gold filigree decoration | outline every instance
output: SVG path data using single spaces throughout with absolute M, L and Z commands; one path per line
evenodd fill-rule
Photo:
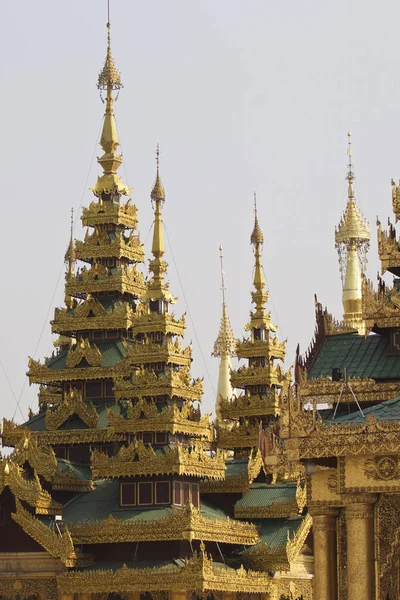
M 141 441 L 137 440 L 127 447 L 122 447 L 114 457 L 110 457 L 106 454 L 98 451 L 93 451 L 91 457 L 91 469 L 94 477 L 106 477 L 115 478 L 142 475 L 175 474 L 214 479 L 223 479 L 225 475 L 225 467 L 224 454 L 218 450 L 213 457 L 206 452 L 201 447 L 194 444 L 191 448 L 183 447 L 180 443 L 160 454 L 156 454 L 151 446 L 145 446 Z
M 29 462 L 30 466 L 39 474 L 43 476 L 47 481 L 51 480 L 57 469 L 57 460 L 53 450 L 50 446 L 39 442 L 37 437 L 34 432 L 30 432 L 28 428 L 23 428 L 19 439 L 14 451 L 9 459 L 19 465 L 23 465 L 25 462 Z M 6 426 L 6 421 L 4 421 L 4 429 Z
M 284 360 L 286 353 L 286 341 L 280 342 L 278 338 L 270 336 L 265 340 L 254 340 L 252 341 L 245 338 L 237 343 L 236 350 L 238 358 L 266 357 Z
M 160 332 L 166 335 L 168 334 L 177 335 L 183 337 L 186 326 L 185 321 L 185 314 L 178 321 L 173 313 L 151 314 L 147 305 L 143 303 L 138 305 L 137 310 L 137 315 L 134 324 L 134 329 L 135 335 L 140 333 L 144 334 L 148 334 Z
M 52 481 L 52 489 L 59 491 L 72 491 L 81 492 L 90 491 L 94 489 L 93 483 L 91 480 L 83 479 L 79 479 L 76 471 L 67 465 L 62 469 L 58 469 Z
M 364 464 L 364 472 L 367 478 L 377 480 L 389 481 L 400 476 L 400 456 L 385 456 L 377 456 L 372 459 L 366 460 Z
M 56 579 L 33 578 L 29 579 L 17 575 L 11 578 L 0 578 L 0 594 L 2 598 L 6 598 L 9 600 L 19 600 L 27 598 L 37 598 L 49 600 L 58 600 L 57 584 Z
M 81 220 L 84 227 L 100 225 L 106 224 L 125 225 L 125 227 L 132 229 L 136 229 L 138 223 L 137 210 L 136 206 L 130 204 L 131 199 L 128 199 L 126 203 L 123 204 L 105 203 L 99 198 L 99 202 L 95 201 L 91 202 L 88 208 L 84 207 L 83 206 Z
M 244 388 L 247 386 L 257 385 L 276 386 L 281 386 L 290 381 L 290 377 L 289 373 L 283 373 L 279 364 L 275 367 L 271 365 L 264 367 L 253 367 L 255 366 L 247 367 L 243 366 L 238 369 L 231 372 L 231 383 L 233 387 Z
M 311 530 L 312 524 L 312 518 L 309 513 L 308 513 L 303 520 L 299 528 L 296 532 L 291 539 L 288 531 L 288 538 L 286 546 L 286 551 L 289 563 L 293 563 L 297 558 L 299 554 L 305 543 L 307 537 Z
M 271 388 L 264 396 L 256 395 L 244 394 L 240 396 L 220 401 L 220 411 L 222 419 L 236 419 L 241 417 L 262 416 L 269 414 L 279 414 L 279 397 L 280 393 L 277 388 Z
M 217 441 L 218 447 L 227 449 L 236 448 L 258 447 L 259 441 L 259 423 L 253 424 L 245 421 L 243 424 L 236 424 L 232 427 L 223 427 L 217 426 Z
M 89 428 L 95 428 L 98 421 L 98 415 L 93 405 L 89 408 L 83 403 L 82 393 L 78 390 L 71 388 L 60 404 L 53 409 L 48 408 L 46 414 L 45 419 L 46 427 L 50 430 L 56 430 L 70 417 L 74 415 L 78 416 Z
M 245 493 L 251 484 L 258 476 L 263 466 L 263 462 L 260 450 L 257 448 L 253 448 L 250 452 L 247 465 L 247 469 L 239 474 L 231 475 L 227 475 L 223 481 L 208 480 L 200 482 L 200 489 L 201 493 Z
M 0 464 L 0 494 L 6 486 L 8 487 L 15 498 L 26 502 L 35 509 L 36 514 L 45 514 L 49 515 L 60 514 L 62 507 L 59 503 L 53 501 L 49 493 L 42 488 L 40 481 L 36 473 L 34 474 L 33 478 L 28 479 L 23 469 L 13 462 L 2 461 Z
M 138 343 L 128 348 L 127 357 L 131 362 L 132 364 L 141 365 L 157 362 L 164 362 L 168 364 L 172 363 L 176 365 L 181 365 L 186 367 L 190 366 L 192 359 L 192 351 L 191 347 L 183 348 L 176 338 L 175 342 L 168 342 L 165 344 L 151 343 L 147 336 L 145 342 L 142 344 Z
M 47 550 L 51 556 L 61 559 L 66 566 L 75 566 L 77 557 L 72 540 L 67 528 L 64 526 L 61 536 L 56 530 L 52 530 L 36 518 L 23 507 L 20 501 L 16 498 L 16 512 L 11 514 L 14 521 L 17 522 L 28 535 Z
M 212 442 L 213 436 L 209 413 L 200 418 L 200 411 L 194 409 L 190 402 L 185 403 L 180 410 L 175 404 L 170 405 L 159 411 L 154 401 L 147 402 L 144 398 L 140 398 L 135 405 L 129 404 L 126 418 L 110 410 L 108 412 L 108 423 L 111 428 L 118 432 L 124 432 L 135 433 L 145 431 L 169 431 L 173 434 L 178 433 L 182 433 L 197 437 L 202 437 Z
M 73 296 L 77 296 L 89 293 L 108 291 L 118 291 L 121 293 L 128 293 L 138 297 L 142 297 L 146 291 L 143 274 L 135 267 L 123 265 L 111 269 L 97 262 L 89 270 L 85 266 L 75 274 L 67 274 L 66 283 L 66 294 Z
M 111 592 L 122 594 L 132 592 L 155 592 L 169 590 L 190 590 L 196 593 L 202 593 L 208 590 L 253 593 L 266 593 L 271 589 L 270 577 L 265 573 L 260 573 L 242 568 L 236 569 L 216 566 L 208 555 L 202 551 L 185 560 L 183 567 L 169 565 L 162 567 L 139 569 L 131 569 L 125 565 L 119 570 L 71 571 L 58 576 L 59 591 L 64 594 L 83 593 L 98 593 Z
M 188 367 L 184 367 L 177 371 L 171 370 L 167 373 L 157 374 L 153 371 L 143 369 L 137 370 L 132 379 L 124 379 L 120 377 L 115 377 L 114 394 L 117 399 L 125 398 L 127 399 L 131 398 L 150 397 L 166 395 L 170 397 L 181 397 L 193 401 L 201 401 L 203 390 L 203 383 L 201 378 L 191 379 Z
M 97 367 L 101 366 L 102 358 L 101 352 L 95 344 L 92 345 L 87 338 L 82 338 L 77 344 L 70 349 L 67 355 L 66 362 L 68 368 L 74 368 L 78 366 L 84 358 L 88 362 L 90 366 Z
M 211 519 L 201 515 L 201 512 L 189 503 L 184 509 L 172 508 L 170 514 L 163 518 L 152 521 L 147 521 L 143 519 L 126 520 L 116 519 L 112 516 L 104 520 L 68 524 L 69 531 L 75 544 L 88 544 L 121 543 L 143 541 L 154 542 L 182 539 L 212 541 L 223 543 L 246 545 L 251 545 L 259 542 L 259 535 L 256 525 L 232 520 L 228 518 L 224 520 Z

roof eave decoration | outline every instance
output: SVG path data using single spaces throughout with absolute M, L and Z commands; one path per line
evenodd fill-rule
M 106 477 L 115 478 L 142 475 L 174 474 L 215 479 L 225 479 L 225 456 L 223 452 L 218 450 L 213 457 L 206 454 L 200 442 L 196 442 L 191 448 L 185 448 L 179 444 L 173 448 L 167 448 L 162 454 L 157 454 L 150 445 L 146 447 L 141 441 L 137 440 L 127 447 L 122 447 L 114 457 L 110 457 L 106 454 L 98 451 L 93 451 L 91 455 L 91 469 L 94 477 Z
M 137 542 L 166 541 L 183 539 L 208 541 L 244 545 L 251 545 L 259 542 L 259 536 L 257 526 L 249 523 L 244 523 L 230 519 L 220 520 L 208 518 L 192 505 L 188 504 L 182 509 L 173 509 L 170 515 L 153 521 L 141 520 L 136 519 L 131 522 L 113 518 L 112 514 L 104 520 L 68 524 L 69 531 L 75 544 L 99 544 Z
M 212 560 L 202 549 L 200 553 L 194 552 L 193 556 L 185 561 L 184 566 L 180 567 L 175 565 L 141 569 L 132 569 L 124 565 L 121 569 L 115 570 L 71 571 L 57 577 L 59 590 L 61 594 L 82 593 L 97 593 L 112 592 L 122 594 L 133 592 L 145 593 L 146 592 L 169 591 L 189 589 L 200 595 L 209 591 L 222 591 L 249 593 L 267 593 L 271 588 L 271 580 L 268 574 L 247 570 L 242 567 L 237 570 L 221 565 L 215 565 Z

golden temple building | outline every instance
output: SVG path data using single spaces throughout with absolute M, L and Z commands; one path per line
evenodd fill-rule
M 203 393 L 202 381 L 191 376 L 192 350 L 184 345 L 185 318 L 172 311 L 177 298 L 170 292 L 164 240 L 163 207 L 166 200 L 157 148 L 154 180 L 148 205 L 154 212 L 149 278 L 144 278 L 145 251 L 140 239 L 138 211 L 119 172 L 122 161 L 113 105 L 123 84 L 112 55 L 109 22 L 106 57 L 97 85 L 106 102 L 98 162 L 102 172 L 91 189 L 94 199 L 80 216 L 87 233 L 82 241 L 70 238 L 66 256 L 65 305 L 55 310 L 51 326 L 57 352 L 41 361 L 29 359 L 28 382 L 38 385 L 38 411 L 22 424 L 3 419 L 2 444 L 10 453 L 0 460 L 0 599 L 11 600 L 398 600 L 400 595 L 400 296 L 400 244 L 393 224 L 385 232 L 378 222 L 378 241 L 382 272 L 394 274 L 394 286 L 388 287 L 380 276 L 376 290 L 365 274 L 370 232 L 355 197 L 350 133 L 347 206 L 334 235 L 342 274 L 343 320 L 337 320 L 316 300 L 316 332 L 305 355 L 297 351 L 294 371 L 285 368 L 286 342 L 280 339 L 268 307 L 269 294 L 263 267 L 264 238 L 254 198 L 254 225 L 249 237 L 254 259 L 250 317 L 243 338 L 237 339 L 229 319 L 222 259 L 222 315 L 213 355 L 220 360 L 215 422 L 199 408 Z M 400 187 L 392 181 L 392 203 L 397 222 L 400 217 Z

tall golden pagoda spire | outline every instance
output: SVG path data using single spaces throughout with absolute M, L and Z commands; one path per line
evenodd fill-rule
M 252 322 L 254 319 L 263 321 L 265 317 L 265 305 L 268 299 L 268 293 L 265 288 L 265 279 L 261 259 L 261 248 L 264 241 L 263 235 L 258 222 L 257 208 L 256 193 L 254 193 L 254 227 L 250 239 L 254 249 L 255 262 L 253 283 L 255 291 L 252 292 L 252 298 L 256 308 L 256 312 L 252 314 Z
M 221 420 L 221 416 L 220 405 L 222 401 L 230 400 L 233 392 L 230 380 L 231 364 L 231 357 L 235 356 L 236 348 L 236 343 L 227 312 L 227 307 L 225 297 L 225 287 L 223 261 L 222 246 L 219 247 L 220 255 L 222 288 L 222 313 L 219 333 L 214 345 L 213 356 L 220 358 L 218 385 L 216 401 L 216 414 L 218 419 Z
M 75 209 L 71 208 L 70 229 L 70 239 L 67 250 L 65 256 L 65 261 L 67 265 L 67 276 L 72 278 L 74 271 L 74 265 L 76 261 L 75 248 L 73 237 L 74 215 L 74 210 Z M 65 300 L 66 306 L 71 310 L 73 306 L 73 296 L 66 293 L 65 296 Z
M 132 190 L 126 187 L 122 180 L 116 173 L 122 162 L 122 156 L 115 154 L 120 144 L 115 119 L 113 107 L 120 90 L 123 86 L 121 80 L 120 74 L 115 65 L 111 50 L 111 46 L 110 22 L 107 23 L 107 50 L 105 62 L 102 70 L 99 75 L 97 85 L 100 92 L 106 91 L 106 97 L 105 102 L 106 106 L 102 131 L 100 140 L 100 144 L 105 153 L 97 160 L 102 167 L 104 172 L 103 176 L 99 177 L 97 183 L 92 189 L 95 195 L 99 196 L 103 193 L 108 194 L 115 192 L 119 194 L 128 195 Z M 117 97 L 113 96 L 113 91 L 117 91 Z
M 161 181 L 159 164 L 160 160 L 160 155 L 159 146 L 157 143 L 156 156 L 156 163 L 157 165 L 155 182 L 151 194 L 151 199 L 154 204 L 154 224 L 152 246 L 152 253 L 154 257 L 150 262 L 150 269 L 153 275 L 148 287 L 148 296 L 153 300 L 160 299 L 164 299 L 169 302 L 174 302 L 177 300 L 168 292 L 168 283 L 163 282 L 163 277 L 167 270 L 168 265 L 163 259 L 165 251 L 163 227 L 162 214 L 162 206 L 165 201 L 165 192 Z
M 335 245 L 339 255 L 339 260 L 342 277 L 342 284 L 343 288 L 342 299 L 344 311 L 344 322 L 355 329 L 361 334 L 365 334 L 365 324 L 362 318 L 362 276 L 365 270 L 370 238 L 369 226 L 356 204 L 354 192 L 354 181 L 355 177 L 352 164 L 351 133 L 348 132 L 348 152 L 349 160 L 347 177 L 348 185 L 348 200 L 346 209 L 337 228 L 335 228 Z

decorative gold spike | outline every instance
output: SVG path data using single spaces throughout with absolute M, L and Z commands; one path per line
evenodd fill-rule
M 220 421 L 222 417 L 220 407 L 222 402 L 231 400 L 233 392 L 230 380 L 231 368 L 231 357 L 235 355 L 236 347 L 236 343 L 227 312 L 227 307 L 225 299 L 225 287 L 223 261 L 222 246 L 219 246 L 221 270 L 222 312 L 220 327 L 218 335 L 214 345 L 213 356 L 220 358 L 218 385 L 216 399 L 216 415 Z
M 151 199 L 155 201 L 159 200 L 161 201 L 165 201 L 165 193 L 164 188 L 162 184 L 159 172 L 159 144 L 157 144 L 156 155 L 157 168 L 155 184 L 151 193 Z
M 254 227 L 251 236 L 250 241 L 251 239 L 251 244 L 254 245 L 263 244 L 264 240 L 262 232 L 259 226 L 257 212 L 256 196 L 256 192 L 254 192 L 254 210 L 255 216 Z

